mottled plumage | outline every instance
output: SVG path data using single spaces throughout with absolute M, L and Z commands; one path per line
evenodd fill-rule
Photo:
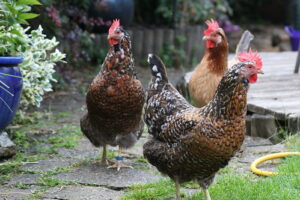
M 94 79 L 89 88 L 86 96 L 87 114 L 82 117 L 81 122 L 81 127 L 82 131 L 95 146 L 116 145 L 127 148 L 133 146 L 142 133 L 144 125 L 141 115 L 145 97 L 145 93 L 141 82 L 137 79 L 131 50 L 131 44 L 129 34 L 120 27 L 113 27 L 115 31 L 117 31 L 120 41 L 118 41 L 114 38 L 109 40 L 112 45 L 105 59 L 100 72 Z
M 228 71 L 222 79 L 212 100 L 205 106 L 201 108 L 196 108 L 190 105 L 177 91 L 168 81 L 166 77 L 165 67 L 158 57 L 154 56 L 149 56 L 149 61 L 153 77 L 150 83 L 146 99 L 144 120 L 147 125 L 152 138 L 143 146 L 144 150 L 144 155 L 151 164 L 157 167 L 160 172 L 167 175 L 177 183 L 180 183 L 196 179 L 202 188 L 207 189 L 211 183 L 216 172 L 221 168 L 225 167 L 230 159 L 239 148 L 244 140 L 247 91 L 249 83 L 247 79 L 249 75 L 246 70 L 247 66 L 253 65 L 253 62 L 244 62 L 236 65 Z

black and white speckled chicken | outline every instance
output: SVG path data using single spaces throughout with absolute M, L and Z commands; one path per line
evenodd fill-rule
M 119 146 L 119 150 L 116 163 L 108 168 L 117 168 L 118 170 L 122 167 L 131 167 L 120 163 L 123 159 L 122 154 L 122 148 L 128 148 L 134 145 L 143 132 L 144 124 L 142 120 L 142 111 L 145 97 L 145 93 L 141 82 L 137 79 L 132 56 L 130 36 L 120 25 L 118 19 L 110 26 L 108 39 L 111 46 L 102 66 L 102 68 L 98 75 L 95 77 L 88 90 L 86 98 L 87 109 L 88 111 L 81 119 L 80 123 L 82 131 L 95 147 L 103 146 L 102 164 L 107 163 L 106 150 L 106 145 Z
M 162 173 L 168 175 L 176 184 L 176 195 L 179 199 L 179 184 L 187 181 L 196 180 L 205 192 L 206 200 L 210 199 L 208 188 L 212 182 L 214 177 L 218 170 L 226 166 L 233 155 L 240 147 L 244 139 L 245 131 L 246 102 L 249 83 L 254 83 L 257 79 L 257 73 L 261 73 L 261 58 L 256 54 L 251 52 L 241 54 L 241 60 L 246 61 L 234 65 L 223 77 L 212 100 L 205 106 L 201 108 L 197 108 L 190 105 L 178 92 L 168 80 L 164 64 L 157 56 L 149 54 L 148 60 L 153 77 L 148 88 L 145 107 L 144 120 L 148 127 L 149 134 L 151 134 L 151 139 L 143 145 L 143 151 L 145 158 Z

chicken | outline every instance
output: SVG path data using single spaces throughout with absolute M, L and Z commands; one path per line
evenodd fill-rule
M 194 105 L 198 107 L 201 107 L 207 104 L 212 98 L 220 81 L 224 74 L 228 70 L 228 66 L 232 66 L 237 62 L 236 56 L 230 60 L 228 65 L 228 54 L 229 48 L 227 39 L 223 29 L 219 27 L 218 23 L 212 20 L 206 22 L 208 29 L 204 31 L 204 35 L 203 39 L 206 40 L 206 49 L 205 54 L 201 61 L 192 73 L 187 75 L 183 81 L 188 84 L 188 91 L 184 92 L 184 95 L 191 99 Z M 253 38 L 253 36 L 249 31 L 245 31 L 242 36 L 238 45 L 236 49 L 236 55 L 244 51 L 247 51 L 250 43 Z
M 247 99 L 247 94 L 249 83 L 254 83 L 257 79 L 257 73 L 262 73 L 261 69 L 262 65 L 260 57 L 255 53 L 249 52 L 240 55 L 240 60 L 246 61 L 237 64 L 231 68 L 224 76 L 221 81 L 212 100 L 205 106 L 201 108 L 197 108 L 190 105 L 179 93 L 168 80 L 165 67 L 161 60 L 156 56 L 150 54 L 148 59 L 153 77 L 148 87 L 145 107 L 144 120 L 148 128 L 150 139 L 144 144 L 143 149 L 144 157 L 162 173 L 167 175 L 176 183 L 176 192 L 177 200 L 179 197 L 179 184 L 187 181 L 196 180 L 205 192 L 206 200 L 210 199 L 208 188 L 212 182 L 214 177 L 218 170 L 226 166 L 231 158 L 240 147 L 244 139 L 246 129 L 245 122 Z
M 115 19 L 109 30 L 108 40 L 111 46 L 99 73 L 94 79 L 89 88 L 86 97 L 87 113 L 82 117 L 80 123 L 82 132 L 90 141 L 94 146 L 99 147 L 103 145 L 102 164 L 107 163 L 106 150 L 106 145 L 119 146 L 119 152 L 116 158 L 117 162 L 108 168 L 117 168 L 118 170 L 123 167 L 131 167 L 125 165 L 121 162 L 123 159 L 122 154 L 122 148 L 128 148 L 134 145 L 141 135 L 143 131 L 144 123 L 142 119 L 142 113 L 145 97 L 145 92 L 141 83 L 137 78 L 134 66 L 131 48 L 131 43 L 129 35 L 120 25 L 119 21 Z

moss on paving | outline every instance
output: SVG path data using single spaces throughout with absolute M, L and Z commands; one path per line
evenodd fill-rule
M 76 148 L 82 135 L 78 123 L 67 123 L 61 122 L 62 118 L 72 117 L 71 113 L 60 112 L 55 114 L 43 113 L 36 113 L 24 122 L 25 126 L 15 130 L 10 133 L 18 147 L 18 152 L 12 159 L 0 164 L 0 184 L 11 178 L 13 176 L 20 173 L 36 173 L 41 175 L 38 179 L 38 184 L 41 188 L 37 190 L 29 197 L 25 200 L 32 200 L 41 199 L 43 194 L 49 187 L 53 187 L 59 185 L 68 185 L 77 183 L 61 181 L 51 177 L 54 175 L 63 172 L 70 172 L 76 167 L 87 164 L 90 160 L 83 160 L 69 166 L 45 172 L 37 171 L 20 171 L 21 166 L 29 162 L 35 162 L 40 160 L 49 158 L 50 154 L 57 154 L 56 148 Z M 254 199 L 259 200 L 275 200 L 279 199 L 284 200 L 297 199 L 299 195 L 300 181 L 300 160 L 299 156 L 287 157 L 278 167 L 280 175 L 272 177 L 260 177 L 250 173 L 234 175 L 234 169 L 240 166 L 230 166 L 220 170 L 219 175 L 210 188 L 212 199 L 233 200 L 250 200 Z M 167 178 L 154 183 L 139 185 L 135 185 L 127 189 L 125 195 L 120 199 L 125 200 L 164 200 L 175 196 L 175 187 L 172 181 Z M 194 182 L 189 182 L 182 185 L 181 195 L 183 200 L 192 200 L 205 199 L 201 191 L 198 184 Z M 300 134 L 293 136 L 288 136 L 285 142 L 288 149 L 292 151 L 300 151 Z M 151 170 L 145 164 L 146 161 L 142 156 L 133 161 L 137 164 L 136 168 L 141 168 Z M 38 147 L 34 155 L 27 152 L 30 147 L 34 145 Z M 189 189 L 194 189 L 195 193 L 190 196 L 184 193 L 184 188 Z M 22 184 L 18 184 L 14 187 L 21 189 L 26 189 L 29 185 Z M 109 151 L 108 158 L 115 158 L 115 151 Z
M 6 181 L 15 175 L 21 173 L 20 168 L 25 164 L 49 158 L 49 154 L 56 154 L 56 148 L 75 148 L 79 144 L 79 140 L 82 135 L 78 124 L 59 124 L 59 118 L 72 116 L 70 113 L 59 113 L 55 116 L 52 116 L 52 113 L 44 112 L 45 113 L 35 112 L 23 117 L 23 121 L 16 122 L 21 127 L 9 132 L 10 135 L 17 146 L 17 154 L 13 158 L 9 159 L 2 163 L 0 163 L 0 184 Z M 41 180 L 44 185 L 56 185 L 54 184 L 48 184 L 48 182 L 42 179 L 49 175 L 43 175 Z M 32 172 L 28 171 L 22 173 L 41 173 L 39 172 Z M 35 152 L 29 152 L 34 148 Z

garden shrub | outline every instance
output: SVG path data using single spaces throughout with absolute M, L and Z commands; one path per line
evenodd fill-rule
M 55 37 L 51 39 L 46 38 L 46 35 L 42 33 L 43 29 L 40 25 L 37 30 L 33 30 L 29 33 L 26 33 L 26 30 L 23 29 L 25 44 L 24 43 L 25 50 L 19 53 L 24 59 L 23 63 L 20 64 L 20 68 L 23 75 L 23 95 L 21 99 L 21 104 L 22 108 L 26 108 L 31 105 L 39 106 L 43 98 L 41 97 L 47 92 L 52 91 L 52 82 L 56 80 L 53 77 L 54 71 L 55 73 L 54 67 L 56 63 L 62 61 L 65 55 L 55 48 L 58 44 L 58 43 Z
M 41 26 L 34 30 L 29 31 L 30 27 L 28 25 L 25 29 L 21 24 L 28 24 L 27 20 L 39 16 L 34 13 L 29 13 L 31 9 L 31 5 L 40 5 L 39 1 L 35 0 L 20 0 L 16 1 L 10 0 L 2 0 L 0 3 L 0 55 L 5 56 L 11 55 L 16 56 L 23 56 L 24 61 L 19 65 L 23 76 L 23 90 L 21 100 L 21 109 L 25 110 L 30 106 L 39 106 L 42 100 L 42 96 L 47 92 L 52 90 L 52 82 L 55 81 L 52 74 L 55 72 L 54 67 L 56 63 L 62 61 L 65 55 L 55 48 L 58 44 L 55 38 L 49 39 L 42 32 L 43 30 Z

